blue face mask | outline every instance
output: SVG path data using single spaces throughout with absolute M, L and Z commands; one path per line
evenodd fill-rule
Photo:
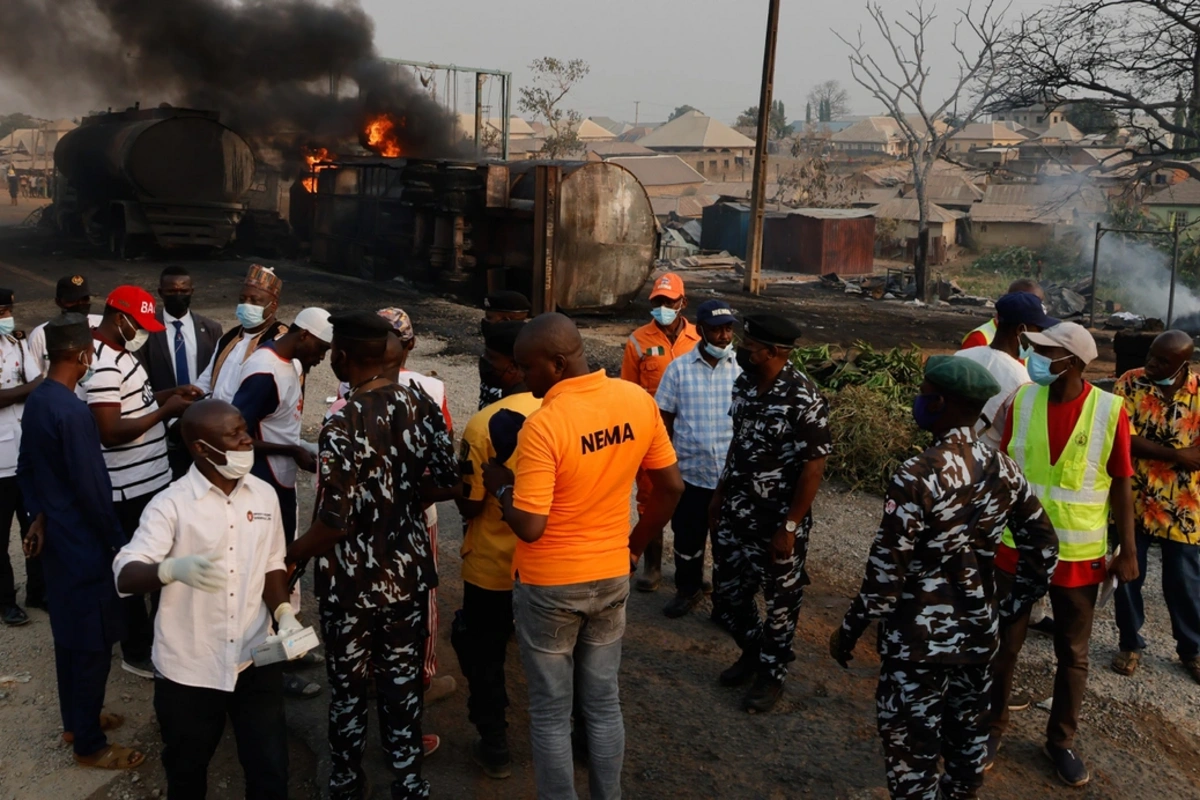
M 264 307 L 246 303 L 242 303 L 237 306 L 236 311 L 236 316 L 244 328 L 254 328 L 262 324 L 265 318 L 264 311 Z
M 1169 377 L 1153 381 L 1154 384 L 1164 387 L 1169 387 L 1174 383 L 1183 367 L 1182 365 L 1176 372 Z M 4 332 L 1 329 L 0 332 Z
M 924 430 L 931 430 L 941 415 L 943 411 L 933 411 L 930 407 L 934 402 L 940 399 L 940 395 L 919 394 L 914 400 L 912 410 L 913 418 L 918 427 Z
M 1023 345 L 1019 349 L 1019 359 L 1024 362 L 1027 362 L 1035 352 L 1032 346 Z
M 655 321 L 664 326 L 669 326 L 674 323 L 678 316 L 678 310 L 665 305 L 652 308 L 651 314 Z
M 1030 378 L 1039 385 L 1048 386 L 1055 382 L 1063 373 L 1055 374 L 1051 371 L 1051 366 L 1055 361 L 1044 355 L 1035 352 L 1030 355 L 1026 366 Z
M 706 341 L 704 343 L 705 352 L 712 357 L 718 359 L 722 359 L 728 357 L 733 351 L 733 345 L 729 344 L 724 347 L 718 347 Z
M 0 335 L 11 335 L 15 329 L 15 318 L 11 317 L 0 318 Z

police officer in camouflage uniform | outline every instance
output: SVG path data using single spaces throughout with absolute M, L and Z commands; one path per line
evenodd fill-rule
M 362 311 L 334 317 L 331 367 L 339 379 L 350 384 L 346 404 L 326 421 L 319 439 L 319 481 L 314 520 L 307 533 L 288 547 L 288 562 L 317 558 L 315 587 L 326 654 L 330 692 L 329 731 L 331 757 L 330 798 L 362 797 L 361 759 L 366 745 L 368 684 L 374 678 L 381 715 L 377 722 L 393 775 L 392 798 L 428 798 L 429 785 L 421 778 L 423 689 L 422 668 L 428 625 L 428 592 L 438 581 L 423 511 L 424 503 L 454 499 L 460 480 L 444 416 L 430 396 L 414 385 L 400 385 L 384 365 L 391 324 L 373 312 Z
M 873 619 L 880 619 L 878 641 L 882 660 L 877 693 L 877 723 L 884 750 L 889 790 L 893 798 L 947 799 L 974 798 L 983 780 L 992 660 L 999 643 L 1000 620 L 1019 614 L 1045 593 L 1057 561 L 1058 539 L 1034 492 L 1013 460 L 979 440 L 972 429 L 987 399 L 1001 389 L 985 367 L 962 357 L 932 356 L 926 365 L 925 380 L 912 409 L 917 425 L 933 433 L 933 445 L 901 466 L 889 484 L 882 521 L 873 543 L 862 588 L 830 642 L 831 655 L 846 667 L 856 642 Z M 1011 528 L 1020 555 L 1014 588 L 1002 601 L 997 597 L 993 560 L 1005 526 Z M 944 759 L 945 773 L 938 777 L 938 758 Z
M 832 448 L 828 424 L 828 405 L 811 380 L 790 363 L 790 355 L 801 332 L 794 322 L 775 315 L 746 316 L 736 358 L 743 371 L 734 384 L 730 414 L 733 418 L 733 436 L 724 470 L 710 506 L 710 523 L 714 531 L 714 561 L 720 561 L 713 605 L 724 610 L 724 620 L 742 651 L 738 661 L 719 676 L 722 686 L 738 686 L 754 680 L 741 705 L 751 713 L 769 711 L 781 696 L 788 663 L 794 660 L 792 645 L 804 588 L 808 581 L 804 568 L 811 522 L 811 506 L 822 479 L 826 459 Z M 766 606 L 765 622 L 759 615 L 755 597 L 761 586 Z

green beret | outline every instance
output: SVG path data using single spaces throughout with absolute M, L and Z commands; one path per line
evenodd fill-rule
M 986 368 L 972 360 L 948 355 L 934 355 L 927 360 L 924 375 L 925 380 L 946 393 L 971 400 L 986 401 L 1001 391 L 1000 385 Z

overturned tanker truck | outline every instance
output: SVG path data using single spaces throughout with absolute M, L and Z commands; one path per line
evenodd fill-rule
M 229 245 L 247 208 L 245 199 L 255 176 L 255 159 L 249 144 L 238 134 L 220 123 L 218 112 L 163 106 L 151 109 L 133 108 L 86 117 L 79 126 L 62 137 L 55 150 L 55 202 L 49 211 L 54 227 L 63 234 L 90 239 L 118 257 L 130 258 L 152 247 L 218 249 Z

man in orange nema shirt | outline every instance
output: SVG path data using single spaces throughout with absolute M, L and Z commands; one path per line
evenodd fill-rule
M 544 314 L 527 323 L 517 339 L 513 355 L 535 397 L 544 398 L 543 406 L 528 417 L 519 435 L 515 473 L 493 463 L 483 467 L 485 486 L 500 502 L 503 516 L 518 538 L 513 565 L 516 579 L 513 600 L 516 628 L 528 687 L 532 751 L 539 799 L 549 800 L 576 798 L 570 731 L 573 696 L 578 698 L 588 737 L 590 797 L 599 800 L 619 798 L 625 731 L 619 702 L 618 679 L 630 571 L 648 542 L 667 523 L 684 488 L 671 444 L 655 402 L 643 389 L 589 370 L 578 329 L 565 315 Z M 638 469 L 644 470 L 654 490 L 637 524 L 629 531 L 629 495 Z
M 681 277 L 674 273 L 666 273 L 653 280 L 650 296 L 652 321 L 635 330 L 629 337 L 625 346 L 621 374 L 622 379 L 639 385 L 654 397 L 668 365 L 676 358 L 691 352 L 701 340 L 698 330 L 681 313 L 687 305 L 684 283 Z M 662 533 L 660 529 L 645 550 L 644 575 L 635 584 L 639 591 L 652 592 L 657 590 L 661 581 Z M 637 478 L 637 502 L 639 515 L 643 513 L 649 497 L 650 482 L 642 472 Z

